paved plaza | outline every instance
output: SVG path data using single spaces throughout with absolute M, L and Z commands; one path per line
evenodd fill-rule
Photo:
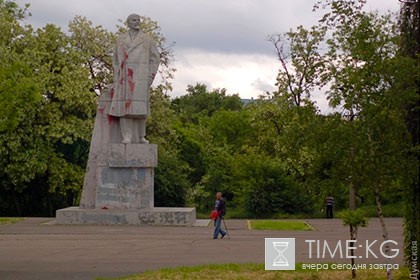
M 328 220 L 324 219 L 306 220 L 316 231 L 265 231 L 249 230 L 247 220 L 226 220 L 231 239 L 212 240 L 212 226 L 186 227 L 130 226 L 108 226 L 54 225 L 49 218 L 28 218 L 23 221 L 13 224 L 0 225 L 0 280 L 45 279 L 94 279 L 98 277 L 117 277 L 165 267 L 188 266 L 213 263 L 264 263 L 264 238 L 296 237 L 296 261 L 304 263 L 318 262 L 308 256 L 308 244 L 303 240 L 326 240 L 333 245 L 339 241 L 349 239 L 348 227 L 344 227 L 339 219 Z M 401 218 L 387 218 L 386 222 L 389 233 L 389 238 L 399 243 L 400 254 L 392 262 L 403 264 L 403 227 Z M 371 219 L 368 227 L 359 230 L 358 240 L 362 245 L 365 240 L 382 240 L 382 231 L 378 219 Z M 365 261 L 376 263 L 385 263 L 384 259 L 371 259 Z M 335 262 L 348 263 L 348 260 L 330 260 L 324 262 Z

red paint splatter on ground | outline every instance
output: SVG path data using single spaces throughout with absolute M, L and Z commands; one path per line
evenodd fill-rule
M 105 109 L 103 106 L 102 108 L 98 108 L 99 113 L 102 114 L 104 113 L 104 109 Z

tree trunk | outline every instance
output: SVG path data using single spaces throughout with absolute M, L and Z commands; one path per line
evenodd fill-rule
M 420 3 L 411 1 L 399 1 L 404 3 L 400 7 L 400 32 L 401 30 L 400 50 L 403 55 L 415 59 L 420 55 Z M 412 248 L 412 243 L 420 239 L 420 220 L 419 216 L 420 210 L 420 199 L 419 182 L 418 178 L 412 185 L 407 187 L 405 201 L 406 204 L 412 206 L 404 212 L 405 253 L 405 257 L 410 268 L 416 267 L 420 267 L 420 258 L 413 259 L 414 253 Z M 412 139 L 412 147 L 411 151 L 416 151 L 416 147 L 420 144 L 420 121 L 418 111 L 420 107 L 419 98 L 415 101 L 409 102 L 406 106 L 407 115 L 406 116 L 406 123 Z M 420 96 L 420 80 L 418 75 L 416 79 L 417 89 L 417 95 Z M 420 161 L 419 153 L 413 155 Z
M 50 217 L 54 217 L 52 201 L 51 200 L 51 195 L 49 191 L 47 190 L 46 194 L 47 198 L 48 209 L 49 215 Z
M 349 186 L 350 190 L 349 197 L 349 206 L 350 210 L 356 210 L 356 189 L 352 181 L 350 181 Z
M 16 191 L 14 187 L 12 187 L 11 190 L 12 197 L 16 212 L 16 216 L 18 217 L 22 217 L 23 215 L 21 207 Z
M 375 197 L 377 213 L 379 218 L 382 229 L 383 237 L 384 241 L 388 241 L 389 239 L 388 232 L 385 223 L 382 209 L 382 205 L 381 198 L 377 190 L 375 193 Z M 387 278 L 388 280 L 392 280 L 392 271 L 387 265 Z M 385 248 L 385 253 L 388 257 L 390 249 L 388 243 L 386 243 Z M 388 266 L 389 262 L 389 258 L 386 258 L 386 263 Z
M 352 181 L 350 181 L 349 186 L 349 207 L 352 211 L 356 210 L 356 189 Z M 351 225 L 350 226 L 350 239 L 352 240 L 356 240 L 357 238 L 357 228 L 356 228 Z M 351 258 L 352 270 L 352 279 L 356 279 L 357 275 L 357 273 L 356 269 L 353 269 L 355 265 L 355 258 Z M 354 256 L 354 249 L 350 249 L 351 256 Z
M 357 228 L 356 228 L 351 225 L 350 226 L 350 239 L 352 240 L 356 240 L 357 238 Z M 355 264 L 355 259 L 356 258 L 351 258 L 352 272 L 352 279 L 356 279 L 357 277 L 357 272 L 355 268 L 354 270 Z M 354 255 L 354 249 L 351 249 L 350 252 L 351 256 L 353 257 Z

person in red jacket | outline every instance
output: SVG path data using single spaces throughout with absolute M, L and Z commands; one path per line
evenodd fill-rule
M 221 223 L 223 218 L 226 213 L 226 205 L 225 201 L 222 197 L 222 193 L 217 191 L 215 205 L 213 210 L 217 211 L 217 219 L 215 219 L 214 224 L 214 228 L 215 226 L 214 232 L 213 239 L 217 239 L 220 233 L 223 239 L 226 234 L 226 232 L 221 229 Z

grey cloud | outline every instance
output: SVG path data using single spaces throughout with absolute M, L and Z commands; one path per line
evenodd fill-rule
M 275 90 L 276 88 L 273 81 L 273 83 L 270 83 L 261 79 L 262 78 L 258 78 L 251 84 L 255 89 L 262 92 L 266 92 L 266 91 L 270 92 Z
M 232 53 L 263 53 L 267 54 L 273 51 L 271 45 L 266 41 L 266 37 L 273 33 L 284 32 L 299 25 L 309 26 L 315 23 L 319 16 L 312 12 L 313 1 L 303 0 L 231 0 L 227 1 L 217 0 L 82 0 L 63 0 L 32 0 L 30 11 L 33 13 L 33 17 L 28 21 L 39 27 L 49 23 L 57 24 L 65 30 L 68 23 L 75 15 L 85 16 L 97 25 L 101 25 L 110 30 L 114 30 L 118 19 L 124 19 L 129 14 L 134 12 L 148 16 L 160 23 L 163 33 L 170 42 L 176 42 L 176 48 L 193 48 L 205 50 Z M 367 2 L 370 8 L 398 8 L 395 0 L 372 0 Z M 21 5 L 29 0 L 16 0 Z
M 82 0 L 67 1 L 63 0 L 33 0 L 30 9 L 33 15 L 29 22 L 33 22 L 35 26 L 39 27 L 49 23 L 54 23 L 65 29 L 69 21 L 76 15 L 81 15 L 85 16 L 96 24 L 100 24 L 113 31 L 118 19 L 123 19 L 130 13 L 134 12 L 146 15 L 159 22 L 162 27 L 162 31 L 169 41 L 175 41 L 178 48 L 197 48 L 205 50 L 239 53 L 267 53 L 271 51 L 271 47 L 265 40 L 270 33 L 286 31 L 290 28 L 299 24 L 314 22 L 315 17 L 311 12 L 311 4 L 304 8 L 299 3 L 309 2 L 305 0 L 288 0 L 284 1 L 270 0 L 251 1 L 247 0 L 218 1 L 182 0 L 156 0 L 152 1 L 118 0 L 113 1 L 93 0 L 88 1 Z M 22 4 L 28 0 L 17 0 L 18 3 Z
M 130 12 L 145 15 L 159 22 L 163 33 L 169 42 L 176 42 L 174 64 L 177 70 L 174 82 L 173 96 L 185 94 L 186 85 L 198 82 L 207 83 L 211 88 L 229 85 L 229 93 L 239 92 L 243 98 L 255 97 L 267 90 L 274 90 L 275 74 L 277 72 L 276 59 L 273 48 L 265 39 L 269 34 L 285 32 L 299 25 L 310 26 L 320 17 L 312 12 L 312 0 L 70 0 L 15 0 L 21 7 L 27 2 L 31 3 L 30 12 L 34 15 L 25 21 L 37 27 L 41 27 L 48 23 L 53 23 L 67 30 L 68 22 L 77 15 L 85 16 L 96 25 L 100 25 L 114 32 L 119 19 L 125 19 Z M 398 0 L 368 0 L 367 9 L 398 10 Z M 328 109 L 327 102 L 321 93 L 315 94 L 314 98 L 323 110 Z M 249 82 L 244 83 L 241 75 L 246 75 Z M 246 72 L 242 72 L 245 67 L 250 67 Z M 235 76 L 236 71 L 241 74 Z

